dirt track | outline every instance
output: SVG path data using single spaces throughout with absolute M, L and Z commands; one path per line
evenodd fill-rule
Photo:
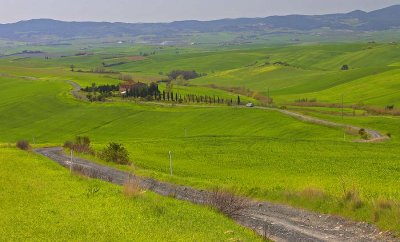
M 360 127 L 344 124 L 324 120 L 305 115 L 291 111 L 287 110 L 272 108 L 256 107 L 259 109 L 275 110 L 303 121 L 316 124 L 321 125 L 337 128 L 346 128 L 353 131 L 353 132 L 358 133 L 361 128 Z M 369 140 L 361 140 L 364 142 L 375 142 L 384 141 L 389 139 L 389 137 L 383 135 L 379 132 L 374 130 L 368 129 L 364 130 L 369 134 L 370 138 Z
M 253 109 L 259 109 L 277 111 L 305 122 L 336 128 L 346 128 L 353 131 L 354 133 L 358 133 L 361 128 L 356 126 L 328 121 L 309 116 L 287 110 L 275 108 L 265 107 L 253 107 Z M 359 142 L 379 142 L 391 139 L 390 138 L 381 134 L 380 132 L 369 129 L 364 130 L 370 135 L 370 139 L 366 140 L 359 140 Z M 78 83 L 71 81 L 67 82 L 72 85 L 73 89 L 70 93 L 76 98 L 85 100 L 86 98 L 78 92 L 82 89 Z M 198 105 L 194 106 L 192 105 L 178 104 L 174 104 L 174 106 L 181 107 L 192 107 L 211 108 L 215 108 L 219 106 L 207 105 L 200 106 Z M 170 104 L 160 103 L 154 103 L 150 102 L 151 105 L 167 106 L 171 106 Z M 240 106 L 239 108 L 248 108 L 246 107 Z M 146 103 L 149 104 L 149 102 Z
M 266 202 L 259 202 L 253 201 L 248 209 L 242 210 L 238 216 L 233 218 L 239 223 L 253 230 L 262 235 L 266 233 L 270 239 L 277 241 L 398 241 L 387 233 L 380 232 L 375 226 L 364 223 L 358 223 L 333 216 L 325 215 Z M 198 190 L 188 187 L 161 182 L 148 178 L 136 177 L 143 189 L 151 190 L 164 196 L 168 196 L 198 204 L 204 204 L 210 192 L 202 190 Z M 121 185 L 125 183 L 129 177 L 134 175 L 110 167 L 101 165 L 79 158 L 74 158 L 72 165 L 73 169 L 85 170 L 85 173 L 92 177 L 101 179 Z M 55 148 L 42 148 L 34 151 L 45 156 L 46 156 L 65 167 L 70 168 L 71 166 L 70 158 L 64 154 L 62 148 L 57 147 Z

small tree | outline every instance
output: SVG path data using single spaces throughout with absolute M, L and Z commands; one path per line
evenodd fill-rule
M 75 67 L 72 63 L 70 66 L 71 72 L 74 72 Z
M 125 165 L 130 164 L 129 159 L 129 154 L 125 147 L 121 144 L 110 142 L 107 147 L 103 149 L 103 150 L 100 154 L 101 158 L 108 162 L 113 162 L 119 164 Z
M 21 149 L 22 150 L 29 150 L 31 148 L 29 142 L 25 140 L 19 140 L 16 144 L 17 148 Z
M 239 106 L 241 102 L 240 97 L 239 95 L 237 98 L 237 103 Z
M 346 64 L 347 65 L 343 65 L 341 69 L 341 70 L 345 71 L 349 70 L 349 66 Z
M 90 145 L 91 142 L 89 137 L 85 136 L 76 136 L 75 140 L 74 142 L 70 141 L 66 141 L 64 144 L 64 148 L 68 148 L 76 152 L 90 154 L 94 154 L 94 152 Z

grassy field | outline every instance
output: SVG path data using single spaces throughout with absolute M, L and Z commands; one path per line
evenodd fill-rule
M 70 175 L 68 171 L 49 160 L 34 154 L 3 147 L 0 151 L 0 163 L 2 167 L 0 171 L 0 194 L 2 198 L 0 204 L 1 222 L 0 239 L 8 241 L 19 241 L 24 240 L 35 241 L 52 240 L 87 241 L 124 241 L 128 240 L 149 241 L 216 241 L 227 240 L 232 238 L 245 241 L 255 241 L 260 240 L 254 233 L 243 228 L 221 215 L 207 208 L 197 206 L 167 198 L 161 197 L 150 192 L 132 198 L 124 196 L 121 187 L 97 180 L 93 180 L 78 176 Z
M 99 84 L 118 84 L 118 74 L 99 74 L 71 72 L 68 65 L 74 64 L 77 69 L 87 70 L 105 63 L 128 61 L 108 69 L 132 75 L 138 80 L 149 81 L 164 77 L 172 69 L 192 69 L 208 75 L 189 81 L 189 86 L 175 85 L 174 92 L 229 96 L 235 98 L 237 94 L 210 88 L 210 85 L 246 89 L 266 95 L 269 89 L 276 105 L 284 105 L 300 98 L 316 98 L 320 102 L 339 103 L 343 93 L 347 104 L 362 103 L 373 106 L 384 107 L 391 104 L 398 105 L 400 98 L 398 91 L 399 59 L 397 45 L 367 43 L 271 47 L 253 46 L 231 48 L 167 47 L 107 47 L 97 46 L 87 50 L 94 55 L 82 56 L 56 57 L 62 53 L 75 53 L 79 50 L 48 50 L 55 55 L 49 61 L 42 58 L 15 59 L 11 58 L 0 59 L 0 112 L 7 115 L 0 122 L 0 142 L 14 142 L 20 139 L 27 139 L 39 146 L 45 144 L 59 145 L 77 135 L 91 136 L 96 149 L 100 149 L 111 140 L 126 145 L 136 166 L 136 173 L 164 180 L 206 188 L 218 185 L 239 189 L 243 194 L 257 198 L 282 202 L 323 212 L 342 215 L 359 220 L 373 222 L 385 229 L 400 231 L 399 208 L 400 194 L 398 190 L 400 173 L 398 144 L 400 135 L 398 118 L 386 116 L 361 116 L 365 111 L 357 110 L 354 117 L 346 116 L 343 121 L 339 115 L 342 109 L 296 107 L 299 111 L 330 120 L 357 125 L 364 128 L 374 128 L 385 134 L 392 133 L 392 141 L 379 144 L 354 143 L 355 136 L 347 135 L 344 141 L 344 130 L 304 123 L 274 111 L 222 106 L 205 108 L 197 106 L 182 107 L 169 105 L 164 106 L 147 103 L 140 105 L 130 102 L 91 103 L 75 100 L 70 94 L 71 87 L 66 81 L 71 80 L 85 86 L 95 82 Z M 174 176 L 169 178 L 168 151 L 174 152 Z M 140 52 L 157 53 L 136 60 Z M 347 63 L 351 70 L 343 71 L 339 69 Z M 250 97 L 243 97 L 244 102 L 255 101 Z M 352 115 L 352 109 L 346 108 L 346 114 Z
M 48 60 L 39 57 L 25 58 L 12 57 L 0 59 L 3 71 L 11 74 L 53 78 L 67 80 L 72 79 L 85 86 L 91 82 L 102 83 L 116 83 L 118 75 L 106 74 L 91 74 L 73 73 L 69 71 L 69 65 L 74 64 L 76 70 L 89 70 L 103 65 L 117 64 L 106 69 L 133 75 L 139 81 L 162 79 L 170 71 L 176 69 L 185 69 L 207 74 L 206 76 L 190 81 L 191 85 L 214 85 L 224 87 L 234 87 L 246 89 L 267 95 L 269 89 L 276 103 L 281 104 L 304 98 L 310 99 L 315 98 L 322 102 L 335 103 L 340 102 L 341 94 L 345 95 L 345 102 L 351 104 L 364 103 L 370 105 L 384 106 L 394 104 L 399 105 L 398 79 L 400 67 L 399 44 L 372 43 L 296 45 L 273 47 L 266 47 L 261 45 L 247 46 L 236 46 L 236 48 L 194 47 L 118 46 L 107 46 L 97 45 L 88 47 L 83 51 L 70 46 L 59 49 L 42 47 L 42 51 L 49 51 L 45 55 L 52 57 Z M 340 70 L 343 65 L 349 65 L 349 71 Z M 84 52 L 89 55 L 75 56 L 78 52 Z M 144 53 L 150 54 L 143 57 Z

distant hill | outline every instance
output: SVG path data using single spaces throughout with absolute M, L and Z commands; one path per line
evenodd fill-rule
M 98 22 L 66 22 L 48 19 L 40 19 L 25 21 L 9 24 L 0 24 L 0 38 L 12 40 L 29 41 L 41 41 L 58 39 L 93 38 L 111 36 L 117 37 L 121 36 L 129 36 L 133 37 L 150 35 L 162 37 L 182 34 L 224 32 L 241 32 L 264 33 L 281 30 L 306 31 L 310 31 L 324 28 L 332 30 L 375 31 L 389 30 L 396 28 L 400 28 L 400 5 L 396 5 L 390 7 L 370 12 L 356 11 L 343 14 L 313 15 L 300 15 L 274 16 L 263 18 L 252 18 L 226 19 L 210 21 L 181 21 L 169 23 L 120 23 Z

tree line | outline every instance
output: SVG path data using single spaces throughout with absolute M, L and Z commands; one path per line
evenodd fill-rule
M 170 80 L 175 80 L 179 77 L 181 76 L 184 80 L 188 80 L 197 78 L 203 76 L 199 74 L 194 70 L 174 70 L 169 73 L 168 74 L 168 78 L 169 76 Z
M 105 101 L 105 99 L 112 96 L 113 94 L 113 92 L 119 91 L 120 87 L 119 85 L 108 85 L 110 84 L 104 85 L 100 85 L 98 86 L 94 83 L 91 84 L 93 85 L 81 89 L 81 91 L 88 93 L 86 96 L 89 101 Z
M 124 98 L 137 98 L 144 99 L 147 101 L 159 101 L 181 103 L 194 103 L 217 104 L 224 104 L 231 105 L 235 104 L 240 105 L 241 101 L 239 94 L 236 99 L 230 98 L 224 98 L 217 95 L 212 95 L 182 94 L 181 93 L 172 91 L 172 85 L 168 85 L 166 90 L 160 91 L 157 83 L 153 82 L 148 84 L 144 83 L 138 82 L 122 88 L 126 90 L 120 93 L 118 92 L 122 90 L 120 85 L 98 85 L 98 86 L 94 83 L 90 86 L 80 89 L 83 91 L 89 93 L 85 96 L 91 101 L 105 101 L 106 98 L 113 96 L 113 92 L 116 92 Z

